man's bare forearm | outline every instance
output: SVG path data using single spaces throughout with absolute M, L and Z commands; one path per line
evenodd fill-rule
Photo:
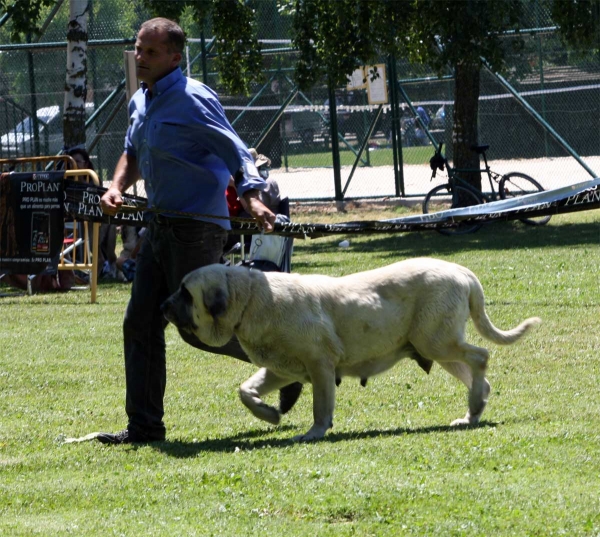
M 111 185 L 104 194 L 100 200 L 100 204 L 104 213 L 113 216 L 119 211 L 123 203 L 122 194 L 131 186 L 136 182 L 139 177 L 139 173 L 136 158 L 124 153 L 118 161 Z
M 126 153 L 123 153 L 118 161 L 110 188 L 114 188 L 123 193 L 139 179 L 140 177 L 136 158 L 131 156 Z
M 259 190 L 253 189 L 245 192 L 239 200 L 243 199 L 247 207 L 246 209 L 251 215 L 254 218 L 258 221 L 259 225 L 265 232 L 269 232 L 273 231 L 276 216 L 270 209 L 261 202 L 259 195 Z

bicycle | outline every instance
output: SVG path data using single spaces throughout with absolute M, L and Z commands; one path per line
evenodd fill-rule
M 486 167 L 477 169 L 463 169 L 451 167 L 446 157 L 442 155 L 443 142 L 439 147 L 430 160 L 430 166 L 432 170 L 432 181 L 435 177 L 438 169 L 444 171 L 445 167 L 448 175 L 448 183 L 437 186 L 427 193 L 422 204 L 423 214 L 433 213 L 448 209 L 447 199 L 450 198 L 450 208 L 466 207 L 520 196 L 531 193 L 544 191 L 543 187 L 533 178 L 523 173 L 517 172 L 512 172 L 502 175 L 491 170 L 487 161 L 486 152 L 490 145 L 475 145 L 470 148 L 483 158 Z M 491 193 L 482 192 L 460 177 L 459 173 L 474 172 L 486 173 L 489 181 Z M 471 233 L 477 231 L 483 224 L 479 222 L 466 222 L 454 228 L 447 228 L 437 229 L 441 234 L 450 235 Z M 548 215 L 539 217 L 519 219 L 525 224 L 535 226 L 546 225 L 552 216 Z M 493 187 L 497 184 L 497 190 Z

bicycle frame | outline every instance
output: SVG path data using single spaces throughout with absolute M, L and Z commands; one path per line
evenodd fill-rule
M 450 166 L 446 157 L 442 155 L 442 143 L 429 161 L 432 172 L 432 180 L 435 178 L 437 171 L 446 169 L 448 178 L 447 183 L 436 186 L 425 196 L 423 203 L 423 213 L 432 212 L 429 204 L 438 196 L 442 198 L 451 196 L 451 208 L 462 207 L 481 204 L 545 190 L 534 178 L 520 172 L 511 172 L 503 175 L 492 171 L 487 160 L 486 151 L 489 147 L 488 145 L 472 146 L 472 150 L 483 157 L 485 166 L 477 168 L 457 168 Z M 483 192 L 461 177 L 460 173 L 483 173 L 487 175 L 490 186 L 490 192 Z M 476 231 L 482 225 L 475 222 L 452 230 L 437 230 L 442 234 L 461 234 Z M 544 225 L 550 220 L 550 215 L 539 218 L 526 218 L 520 219 L 523 223 L 534 226 Z M 497 189 L 493 186 L 497 182 Z
M 445 156 L 440 155 L 443 159 L 445 164 L 448 176 L 448 182 L 452 185 L 457 184 L 474 191 L 486 199 L 487 202 L 499 200 L 499 191 L 494 188 L 494 183 L 498 183 L 502 175 L 492 170 L 488 163 L 486 153 L 486 148 L 476 152 L 483 157 L 485 166 L 482 168 L 456 168 L 451 166 Z M 460 176 L 461 173 L 486 173 L 490 187 L 490 193 L 479 190 Z M 439 150 L 441 153 L 441 144 Z

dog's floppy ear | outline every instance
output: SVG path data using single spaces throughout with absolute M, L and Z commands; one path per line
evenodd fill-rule
M 225 292 L 220 288 L 216 288 L 213 292 L 204 295 L 204 301 L 206 309 L 213 318 L 217 318 L 225 313 L 227 309 L 227 297 Z
M 190 292 L 186 286 L 183 282 L 180 287 L 180 298 L 182 299 L 185 306 L 189 306 L 193 305 L 193 298 Z

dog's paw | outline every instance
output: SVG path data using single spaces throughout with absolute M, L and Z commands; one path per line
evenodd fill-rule
M 268 422 L 274 425 L 278 425 L 280 423 L 281 415 L 279 411 L 275 408 L 267 404 L 263 403 L 252 409 L 253 414 L 260 419 Z
M 327 430 L 327 428 L 313 426 L 308 432 L 302 435 L 297 435 L 291 439 L 295 442 L 309 442 L 318 440 L 324 437 Z
M 479 421 L 480 415 L 473 417 L 468 411 L 464 418 L 454 419 L 449 426 L 455 427 L 476 426 Z
M 307 434 L 298 435 L 293 437 L 292 440 L 293 442 L 304 443 L 315 441 L 320 439 L 324 437 L 323 436 L 319 436 L 311 435 L 307 433 Z
M 459 418 L 451 422 L 450 426 L 455 427 L 467 426 L 471 425 L 470 419 L 466 418 Z
M 246 389 L 242 386 L 239 391 L 240 398 L 242 402 L 252 413 L 255 417 L 268 422 L 274 425 L 279 425 L 281 415 L 279 410 L 267 404 L 258 396 L 258 392 L 253 389 Z

